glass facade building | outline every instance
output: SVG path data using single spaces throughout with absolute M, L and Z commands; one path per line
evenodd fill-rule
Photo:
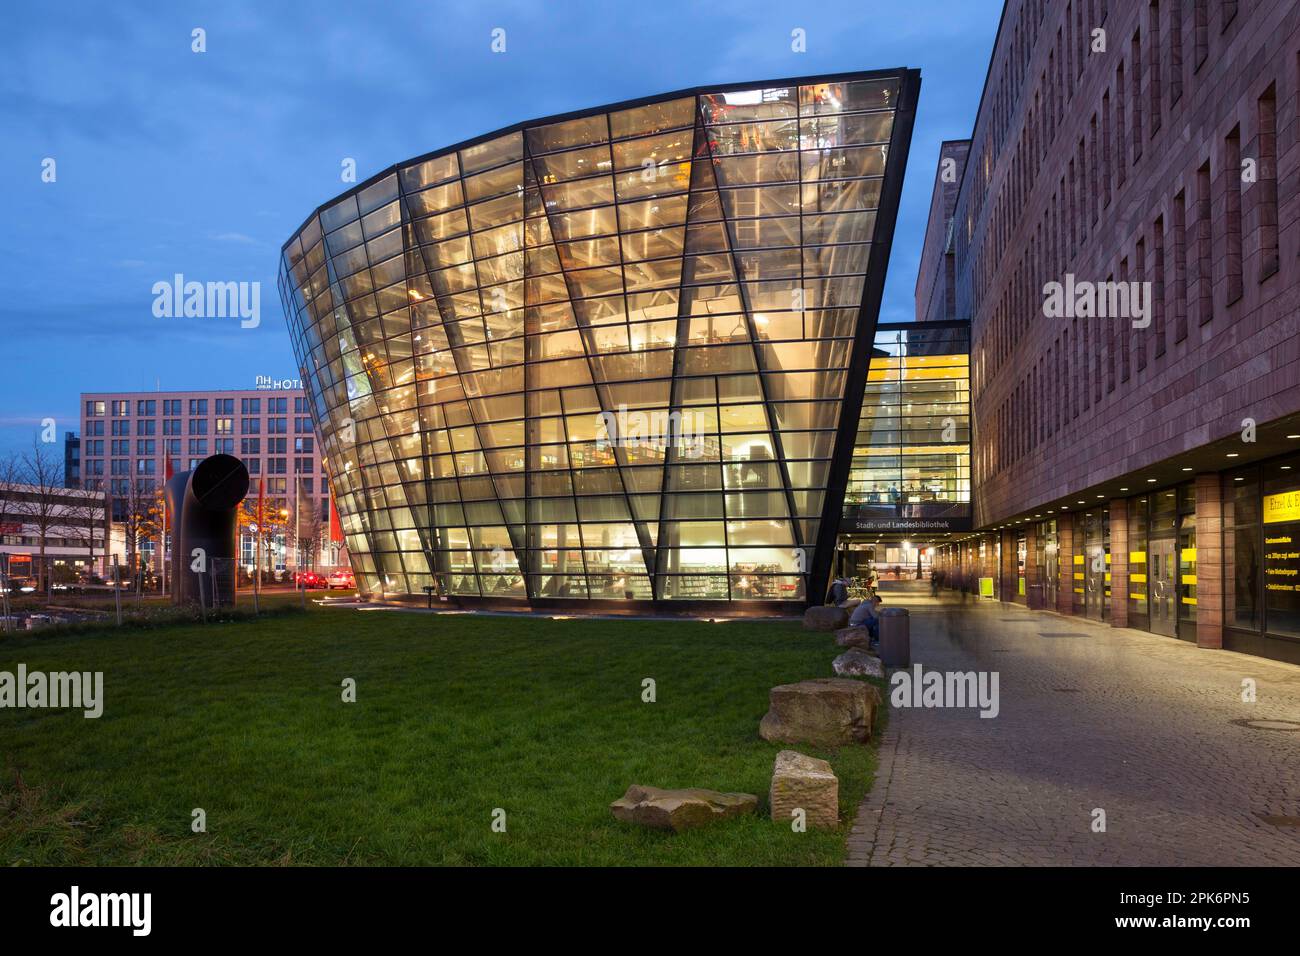
M 868 371 L 919 78 L 915 71 L 893 70 L 692 90 L 519 125 L 391 168 L 317 210 L 283 248 L 279 285 L 303 379 L 326 455 L 358 586 L 363 592 L 551 606 L 588 602 L 681 606 L 692 601 L 762 606 L 821 598 L 838 532 Z
M 969 531 L 971 493 L 969 324 L 957 320 L 880 325 L 876 333 L 844 502 L 844 531 Z

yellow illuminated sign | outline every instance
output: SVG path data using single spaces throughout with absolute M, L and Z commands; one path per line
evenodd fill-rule
M 1291 491 L 1264 496 L 1263 523 L 1275 523 L 1295 521 L 1300 520 L 1300 491 Z

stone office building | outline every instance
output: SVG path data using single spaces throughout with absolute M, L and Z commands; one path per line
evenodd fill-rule
M 980 580 L 986 594 L 1193 642 L 1300 662 L 1300 347 L 1295 306 L 1300 265 L 1300 152 L 1297 148 L 1300 47 L 1300 4 L 1207 0 L 1009 0 L 1004 10 L 951 222 L 955 313 L 971 320 L 976 533 L 939 548 L 949 570 Z M 927 274 L 917 288 L 931 290 L 945 277 Z

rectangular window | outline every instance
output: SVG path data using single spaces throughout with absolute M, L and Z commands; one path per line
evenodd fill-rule
M 1182 24 L 1183 12 L 1180 4 L 1176 0 L 1170 9 L 1170 99 L 1171 109 L 1181 98 L 1183 87 L 1183 41 Z
M 1132 162 L 1136 165 L 1142 154 L 1142 113 L 1141 86 L 1143 70 L 1140 29 L 1135 32 L 1131 41 L 1130 63 L 1131 62 L 1130 90 L 1132 155 Z
M 1253 198 L 1252 209 L 1260 254 L 1258 280 L 1262 281 L 1277 272 L 1279 267 L 1278 229 L 1279 217 L 1277 181 L 1276 115 L 1276 96 L 1275 85 L 1271 84 L 1257 102 L 1258 138 L 1257 181 L 1250 191 Z
M 1175 343 L 1185 340 L 1188 334 L 1187 307 L 1188 296 L 1187 287 L 1188 266 L 1187 259 L 1188 242 L 1187 235 L 1185 191 L 1180 190 L 1174 198 L 1173 213 L 1174 317 Z
M 1194 47 L 1193 72 L 1198 71 L 1208 56 L 1208 0 L 1193 0 L 1194 6 Z
M 1242 296 L 1242 249 L 1241 187 L 1242 177 L 1240 127 L 1236 126 L 1225 139 L 1225 166 L 1222 177 L 1225 184 L 1225 248 L 1224 268 L 1226 283 L 1226 304 L 1231 304 Z
M 1098 139 L 1098 116 L 1094 113 L 1091 118 L 1089 132 L 1088 176 L 1090 185 L 1088 201 L 1091 221 L 1095 227 L 1099 217 L 1099 199 L 1100 193 L 1099 184 Z
M 1211 187 L 1210 165 L 1208 159 L 1197 171 L 1196 179 L 1195 234 L 1195 251 L 1196 273 L 1193 282 L 1194 293 L 1191 297 L 1196 307 L 1199 324 L 1203 325 L 1211 321 L 1213 314 L 1212 287 L 1211 281 L 1213 264 L 1212 260 L 1211 207 L 1210 191 Z
M 1126 179 L 1127 153 L 1126 97 L 1125 67 L 1121 62 L 1117 67 L 1116 82 L 1116 108 L 1115 125 L 1116 135 L 1117 185 L 1122 186 Z
M 1161 126 L 1161 98 L 1162 94 L 1161 79 L 1160 12 L 1158 0 L 1153 0 L 1149 6 L 1149 19 L 1148 24 L 1150 44 L 1149 57 L 1149 70 L 1150 74 L 1148 86 L 1151 134 L 1153 138 Z
M 1155 346 L 1154 355 L 1158 358 L 1164 355 L 1166 348 L 1165 313 L 1165 249 L 1164 220 L 1162 216 L 1156 218 L 1153 227 L 1153 270 L 1150 300 L 1147 307 L 1151 310 L 1151 325 L 1155 334 Z
M 207 399 L 191 399 L 189 402 L 189 415 L 207 415 Z
M 1144 237 L 1137 239 L 1134 263 L 1137 283 L 1147 282 L 1146 257 L 1146 241 Z M 1146 334 L 1136 336 L 1136 365 L 1139 372 L 1146 368 Z
M 1130 331 L 1132 327 L 1129 321 L 1120 322 L 1119 348 L 1120 352 L 1120 379 L 1121 383 L 1128 381 L 1130 376 Z M 1119 280 L 1122 284 L 1129 280 L 1128 258 L 1123 258 L 1120 263 L 1119 272 Z

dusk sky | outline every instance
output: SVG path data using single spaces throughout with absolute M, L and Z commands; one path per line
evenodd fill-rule
M 0 80 L 0 201 L 5 227 L 0 234 L 0 326 L 9 359 L 0 425 L 0 452 L 28 447 L 41 419 L 53 416 L 61 431 L 77 428 L 80 391 L 253 387 L 259 374 L 291 379 L 297 375 L 275 283 L 279 247 L 316 206 L 351 186 L 339 180 L 343 158 L 355 158 L 358 182 L 399 161 L 518 121 L 695 86 L 853 70 L 910 67 L 923 72 L 919 107 L 881 320 L 911 320 L 916 272 L 940 141 L 970 136 L 1000 11 L 999 0 L 920 0 L 904 5 L 867 0 L 621 4 L 588 2 L 442 3 L 390 0 L 374 3 L 23 2 L 6 5 Z M 178 273 L 192 281 L 261 282 L 261 324 L 242 329 L 238 319 L 154 317 L 152 285 Z M 791 30 L 806 30 L 807 53 L 791 52 Z M 490 50 L 493 29 L 506 30 L 506 53 Z M 206 30 L 206 53 L 191 52 L 194 28 Z M 55 160 L 56 181 L 41 181 L 45 159 Z

